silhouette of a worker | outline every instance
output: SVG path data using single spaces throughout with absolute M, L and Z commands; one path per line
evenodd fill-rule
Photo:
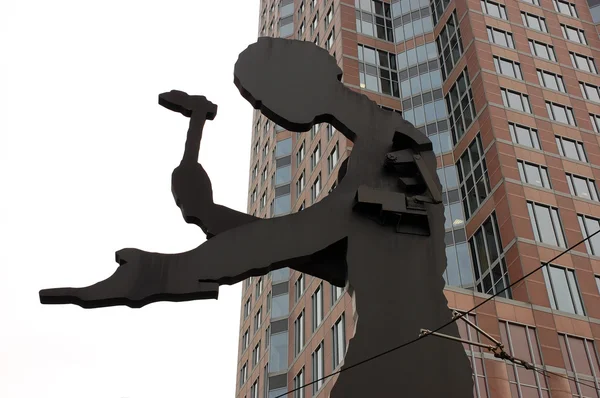
M 200 138 L 191 134 L 185 147 L 191 151 L 173 175 L 173 192 L 186 220 L 202 227 L 211 238 L 191 251 L 177 254 L 150 253 L 136 249 L 124 249 L 117 252 L 118 268 L 109 279 L 88 287 L 44 290 L 39 293 L 43 303 L 72 303 L 88 308 L 116 305 L 139 307 L 155 301 L 179 301 L 217 297 L 218 285 L 236 283 L 250 276 L 264 274 L 273 269 L 289 267 L 326 280 L 337 286 L 348 284 L 351 292 L 356 296 L 358 323 L 345 357 L 345 368 L 415 338 L 422 328 L 435 328 L 451 319 L 443 293 L 444 283 L 442 275 L 446 267 L 443 206 L 436 200 L 430 200 L 441 187 L 435 175 L 436 162 L 430 140 L 395 113 L 381 110 L 373 101 L 341 84 L 341 71 L 329 54 L 312 43 L 281 39 L 261 38 L 241 53 L 235 68 L 235 83 L 244 97 L 271 120 L 290 131 L 307 131 L 316 123 L 329 123 L 355 143 L 343 179 L 335 190 L 316 204 L 299 213 L 270 219 L 258 219 L 229 209 L 212 218 L 213 204 L 209 178 L 195 161 Z M 473 393 L 470 367 L 461 344 L 443 339 L 421 339 L 394 353 L 341 373 L 331 393 L 331 398 L 374 397 L 470 397 Z M 361 188 L 376 200 L 382 199 L 379 208 L 381 215 L 396 214 L 401 227 L 413 210 L 426 215 L 429 234 L 398 233 L 399 229 L 373 221 L 373 214 L 357 211 Z M 216 114 L 216 107 L 201 97 L 191 97 L 179 92 L 161 94 L 161 104 L 191 117 L 190 132 L 196 115 L 202 123 Z M 426 180 L 426 192 L 413 192 L 410 181 L 399 184 L 399 175 L 383 168 L 392 153 L 410 154 L 420 166 L 419 178 Z M 456 324 L 451 324 L 441 332 L 458 335 Z

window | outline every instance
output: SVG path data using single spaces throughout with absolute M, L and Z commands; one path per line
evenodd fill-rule
M 571 194 L 588 200 L 599 201 L 596 185 L 594 180 L 588 178 L 567 173 L 566 175 L 569 188 Z
M 270 334 L 271 328 L 269 324 L 265 330 L 265 348 L 267 348 L 269 347 L 270 339 Z
M 489 41 L 495 44 L 505 47 L 512 48 L 514 49 L 515 47 L 512 35 L 512 33 L 501 30 L 487 26 L 488 37 Z
M 576 126 L 576 122 L 574 116 L 573 109 L 567 106 L 546 101 L 546 106 L 550 119 L 556 122 L 572 125 L 570 126 Z
M 266 304 L 266 312 L 269 313 L 271 309 L 271 306 L 272 294 L 270 291 L 267 295 Z
M 278 333 L 273 333 L 271 336 L 271 341 L 269 353 L 269 372 L 277 372 L 289 369 L 288 368 L 288 330 Z
M 335 38 L 335 28 L 332 28 L 332 30 L 327 39 L 326 44 L 326 48 L 327 50 L 331 50 L 333 47 L 334 42 Z
M 507 353 L 534 365 L 538 367 L 544 366 L 541 359 L 540 348 L 535 329 L 529 326 L 512 323 L 504 321 L 500 321 L 500 330 L 501 340 Z M 549 397 L 548 384 L 545 376 L 543 372 L 537 372 L 531 369 L 526 369 L 522 366 L 507 362 L 508 376 L 513 398 L 526 397 Z
M 319 19 L 318 13 L 317 13 L 312 22 L 310 26 L 310 34 L 313 35 L 314 33 L 318 28 L 318 17 Z
M 305 27 L 304 20 L 303 20 L 300 26 L 298 33 L 298 39 L 301 39 L 305 31 Z
M 556 143 L 558 148 L 559 154 L 564 157 L 583 162 L 588 162 L 584 147 L 582 142 L 569 139 L 559 136 L 555 136 Z
M 537 73 L 540 85 L 546 88 L 566 93 L 564 82 L 562 76 L 546 71 L 537 68 Z
M 242 339 L 242 351 L 244 351 L 248 348 L 249 342 L 249 327 L 244 333 Z
M 509 90 L 502 88 L 501 91 L 504 106 L 522 112 L 531 113 L 531 108 L 528 95 L 520 93 L 515 91 Z
M 521 0 L 526 3 L 531 4 L 538 6 L 540 6 L 539 1 L 540 0 Z
M 552 265 L 548 265 L 542 268 L 551 306 L 554 309 L 580 315 L 585 315 L 576 279 L 574 270 L 569 269 Z
M 502 19 L 507 20 L 506 9 L 504 5 L 496 3 L 486 0 L 481 0 L 481 4 L 482 10 L 485 14 L 498 18 Z
M 289 297 L 288 293 L 283 293 L 285 294 L 280 294 L 273 296 L 272 303 L 272 313 L 271 318 L 277 318 L 287 316 L 289 312 Z
M 305 289 L 305 281 L 304 274 L 300 274 L 295 283 L 295 301 L 297 302 L 303 294 Z
M 556 62 L 556 55 L 553 46 L 548 44 L 532 40 L 529 40 L 529 44 L 532 55 L 551 61 Z
M 531 163 L 518 160 L 517 162 L 520 175 L 522 181 L 528 184 L 536 185 L 542 187 L 550 189 L 551 188 L 549 180 L 547 168 L 546 167 Z
M 588 83 L 580 82 L 579 83 L 579 84 L 583 97 L 588 100 L 595 102 L 600 103 L 600 88 L 597 86 Z
M 317 143 L 316 147 L 313 152 L 311 156 L 311 170 L 314 170 L 316 167 L 319 161 L 321 156 L 320 143 L 321 142 Z
M 278 158 L 290 155 L 292 151 L 292 141 L 291 137 L 286 139 L 280 140 L 276 142 L 275 151 L 275 157 Z
M 250 398 L 259 398 L 258 389 L 259 378 L 257 378 L 253 384 L 252 384 L 250 392 Z
M 252 179 L 255 179 L 258 175 L 258 164 L 256 164 L 253 169 L 252 172 Z
M 252 205 L 255 201 L 256 203 L 257 197 L 257 193 L 256 189 L 254 189 L 250 197 L 250 201 Z
M 360 87 L 369 90 L 400 98 L 400 92 L 396 60 L 395 54 L 361 45 L 358 45 L 359 73 Z
M 545 18 L 532 14 L 524 12 L 521 12 L 522 20 L 524 25 L 532 29 L 544 32 L 548 32 L 546 23 Z
M 253 367 L 257 365 L 260 361 L 260 344 L 261 346 L 260 340 L 254 348 L 252 354 L 252 363 Z
M 563 37 L 568 40 L 581 44 L 587 45 L 588 44 L 586 39 L 584 30 L 573 27 L 563 24 L 561 24 L 561 28 L 563 33 Z
M 255 315 L 254 320 L 254 324 L 255 332 L 259 329 L 262 323 L 262 307 L 260 307 Z
M 598 219 L 583 215 L 578 214 L 578 219 L 583 237 L 587 238 L 597 232 L 600 228 L 600 220 Z M 589 254 L 596 256 L 600 256 L 600 234 L 598 234 L 585 241 L 586 248 Z
M 247 360 L 242 367 L 240 371 L 240 387 L 244 385 L 244 384 L 247 380 L 248 373 L 247 364 Z
M 319 172 L 311 188 L 311 198 L 313 203 L 315 203 L 320 193 L 322 188 L 321 183 L 321 176 Z
M 474 212 L 480 206 L 490 193 L 489 179 L 487 171 L 487 167 L 479 133 L 461 156 L 456 165 L 460 183 L 460 189 L 463 202 L 463 207 L 466 219 L 469 219 Z
M 529 215 L 535 239 L 538 242 L 561 247 L 566 247 L 565 240 L 558 212 L 558 209 L 528 201 L 527 204 Z
M 457 15 L 455 10 L 453 12 L 442 29 L 436 41 L 437 48 L 440 60 L 443 79 L 446 80 L 452 70 L 462 55 L 463 49 Z
M 260 207 L 261 209 L 265 208 L 267 203 L 267 197 L 266 192 L 261 196 Z
M 589 114 L 591 123 L 594 131 L 597 133 L 600 133 L 600 115 Z
M 294 378 L 294 393 L 293 398 L 304 398 L 304 391 L 303 387 L 305 383 L 304 372 L 304 367 L 303 367 Z
M 334 127 L 330 124 L 327 124 L 326 126 L 327 136 L 328 140 L 331 140 L 335 131 Z
M 264 278 L 260 277 L 257 282 L 256 287 L 256 292 L 255 296 L 257 301 L 259 297 L 262 293 L 263 289 L 263 279 Z
M 510 60 L 502 58 L 495 56 L 493 56 L 496 72 L 503 75 L 521 80 L 523 80 L 522 72 L 521 70 L 520 63 Z
M 474 386 L 474 398 L 484 398 L 491 397 L 487 387 L 484 369 L 485 368 L 483 359 L 480 356 L 483 350 L 479 347 L 462 343 L 471 364 Z M 481 342 L 481 334 L 474 328 L 466 322 L 458 321 L 457 324 L 460 337 L 463 339 L 471 341 Z M 472 314 L 465 314 L 463 319 L 467 319 L 474 324 L 477 324 L 476 317 Z M 475 356 L 477 353 L 478 357 Z
M 250 315 L 251 307 L 251 296 L 250 296 L 244 305 L 244 319 L 245 319 Z
M 305 184 L 305 173 L 303 170 L 302 172 L 296 183 L 296 197 L 299 197 L 303 190 L 304 190 Z
M 262 172 L 261 177 L 261 182 L 263 182 L 263 183 L 267 180 L 268 174 L 268 166 L 265 166 L 265 167 Z
M 318 46 L 319 46 L 319 35 L 318 32 L 314 40 L 314 44 Z
M 313 390 L 313 395 L 315 395 L 320 389 L 323 386 L 324 380 L 322 380 L 324 376 L 324 357 L 323 342 L 321 342 L 317 349 L 313 352 L 312 357 L 312 368 Z
M 600 378 L 599 364 L 598 352 L 592 340 L 585 339 L 563 334 L 559 334 L 559 340 L 568 376 L 574 377 L 574 382 L 570 382 L 573 397 L 598 397 L 598 391 L 600 391 L 600 384 L 598 381 Z M 586 386 L 585 384 L 595 386 L 595 388 Z
M 294 345 L 294 352 L 296 357 L 301 351 L 304 347 L 305 338 L 304 333 L 304 309 L 296 319 L 294 323 L 295 338 Z
M 320 125 L 319 124 L 315 124 L 311 127 L 310 134 L 311 139 L 314 139 L 317 134 L 317 133 L 319 130 Z
M 391 42 L 394 42 L 393 28 L 390 4 L 375 0 L 363 1 L 356 5 L 356 26 L 357 32 L 362 34 Z M 400 28 L 398 40 L 404 40 L 402 28 Z M 419 10 L 416 10 L 415 18 L 420 19 Z M 408 26 L 410 23 L 410 17 L 406 22 Z
M 333 171 L 339 160 L 339 142 L 337 142 L 330 153 L 328 157 L 328 172 L 330 175 Z
M 314 332 L 322 322 L 323 318 L 324 309 L 323 304 L 323 287 L 322 282 L 312 296 L 312 331 Z
M 331 288 L 332 296 L 332 306 L 341 298 L 344 292 L 344 288 L 335 286 L 332 285 L 332 290 Z
M 316 0 L 310 0 L 310 11 L 312 12 L 314 9 L 316 5 Z
M 340 318 L 337 320 L 332 329 L 333 341 L 333 369 L 336 369 L 341 363 L 344 357 L 345 353 L 345 344 L 346 340 L 345 335 L 345 317 L 343 313 Z
M 473 266 L 475 277 L 475 285 L 478 292 L 489 294 L 494 294 L 499 292 L 510 285 L 507 271 L 507 267 L 505 259 L 497 221 L 495 213 L 492 214 L 473 235 L 469 240 L 469 246 L 473 262 Z M 503 297 L 511 298 L 511 294 L 510 289 L 508 289 L 499 295 Z
M 305 155 L 305 149 L 304 142 L 302 142 L 297 152 L 296 153 L 296 160 L 297 166 L 299 166 L 303 160 Z
M 557 12 L 577 18 L 578 16 L 575 6 L 575 5 L 565 1 L 559 0 L 553 0 L 554 7 Z
M 569 52 L 572 63 L 575 68 L 583 71 L 592 73 L 597 74 L 597 70 L 594 59 L 585 55 L 579 54 L 573 52 Z
M 509 122 L 509 129 L 511 136 L 513 142 L 517 144 L 526 146 L 537 149 L 541 149 L 540 143 L 537 130 L 524 126 L 512 123 Z
M 453 140 L 455 144 L 460 140 L 473 122 L 476 113 L 475 110 L 468 72 L 465 68 L 449 91 L 445 98 L 450 121 Z
M 444 11 L 451 2 L 450 0 L 433 0 L 435 1 L 431 1 L 431 6 L 433 17 L 434 24 L 438 23 L 441 16 L 443 15 Z
M 325 18 L 325 27 L 327 28 L 332 21 L 333 19 L 333 7 L 332 5 L 329 9 Z

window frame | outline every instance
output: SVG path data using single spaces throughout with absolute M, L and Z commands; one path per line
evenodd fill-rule
M 536 70 L 538 77 L 539 82 L 541 86 L 549 90 L 558 91 L 562 93 L 567 93 L 566 88 L 563 77 L 561 75 L 538 68 Z M 556 88 L 548 86 L 548 82 L 552 80 Z
M 515 49 L 515 45 L 514 38 L 512 32 L 505 31 L 491 26 L 487 26 L 486 29 L 487 29 L 488 37 L 489 42 L 502 47 L 506 48 Z M 502 35 L 504 38 L 505 45 L 501 43 L 496 40 L 496 34 Z
M 532 114 L 532 109 L 528 94 L 525 94 L 520 92 L 505 88 L 501 88 L 501 95 L 503 102 L 504 107 L 516 111 L 525 113 Z M 518 96 L 519 102 L 521 106 L 521 109 L 512 106 L 513 102 L 514 96 Z
M 572 126 L 577 128 L 577 124 L 574 112 L 572 107 L 565 105 L 549 101 L 545 101 L 546 103 L 546 107 L 548 114 L 549 118 L 554 122 Z M 556 112 L 555 108 L 559 108 L 563 109 L 567 119 L 567 123 L 557 119 Z
M 496 72 L 501 75 L 520 80 L 523 80 L 523 76 L 520 63 L 512 60 L 494 55 L 493 59 Z M 510 64 L 510 69 L 512 70 L 512 74 L 504 73 L 504 69 L 503 65 Z
M 544 17 L 532 13 L 521 11 L 521 14 L 523 25 L 528 28 L 539 32 L 548 33 L 548 30 L 546 20 Z M 532 26 L 530 19 L 537 21 L 538 27 Z
M 542 268 L 548 296 L 552 309 L 560 311 L 567 312 L 572 314 L 585 316 L 586 313 L 580 290 L 578 284 L 575 270 L 568 268 L 552 264 L 548 264 Z M 559 308 L 555 285 L 559 281 L 553 281 L 554 277 L 550 271 L 548 271 L 549 268 L 561 270 L 565 276 L 565 280 L 573 309 L 574 312 Z M 577 302 L 575 299 L 577 296 Z M 574 283 L 575 289 L 573 286 Z
M 552 246 L 566 248 L 567 246 L 566 238 L 559 211 L 559 209 L 555 207 L 531 201 L 527 201 L 527 206 L 532 228 L 536 242 Z M 555 243 L 551 242 L 547 242 L 543 240 L 543 235 L 541 231 L 540 223 L 537 219 L 542 215 L 535 212 L 538 208 L 542 211 L 548 211 L 548 213 L 554 237 Z
M 521 181 L 527 184 L 547 189 L 552 189 L 549 175 L 547 166 L 546 166 L 518 159 L 517 161 L 520 177 L 521 175 Z M 529 181 L 529 175 L 527 171 L 527 166 L 537 169 L 539 175 L 541 180 L 540 184 Z
M 535 149 L 542 150 L 537 129 L 533 128 L 513 122 L 508 122 L 509 130 L 513 143 Z M 520 136 L 518 129 L 527 130 L 532 145 L 521 143 L 519 138 Z
M 570 173 L 565 173 L 567 181 L 571 195 L 579 198 L 598 202 L 600 201 L 596 184 L 595 180 L 583 176 L 577 175 Z M 589 197 L 583 196 L 578 193 L 577 185 L 575 179 L 582 180 L 582 183 L 584 183 L 588 191 Z

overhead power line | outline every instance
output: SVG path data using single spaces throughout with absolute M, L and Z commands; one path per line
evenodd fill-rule
M 415 338 L 380 353 L 367 358 L 349 366 L 343 367 L 339 370 L 323 377 L 300 386 L 279 395 L 274 398 L 282 398 L 289 394 L 302 389 L 346 371 L 357 367 L 410 345 L 432 334 L 437 332 L 474 311 L 490 301 L 499 295 L 527 278 L 533 274 L 562 256 L 568 253 L 576 247 L 596 236 L 600 231 L 600 229 L 565 250 L 551 259 L 545 262 L 540 266 L 518 279 L 489 297 L 468 311 L 462 312 L 457 316 L 435 329 L 421 334 Z

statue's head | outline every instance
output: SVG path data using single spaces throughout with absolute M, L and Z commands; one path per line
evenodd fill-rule
M 315 118 L 329 111 L 335 98 L 342 74 L 342 70 L 338 66 L 335 59 L 325 50 L 310 42 L 262 37 L 240 54 L 235 66 L 234 81 L 241 93 L 254 107 L 285 128 L 294 131 L 307 131 Z

